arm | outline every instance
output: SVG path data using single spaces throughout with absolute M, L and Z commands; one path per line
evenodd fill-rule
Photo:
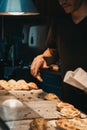
M 55 46 L 55 42 L 54 38 L 55 40 L 54 34 L 55 34 L 53 30 L 53 26 L 51 25 L 50 25 L 47 37 L 45 45 L 46 44 L 51 48 L 47 48 L 42 54 L 35 57 L 31 65 L 31 70 L 30 68 L 31 73 L 35 78 L 39 73 L 40 68 L 48 68 L 50 64 L 54 63 L 56 59 L 55 56 L 56 58 L 56 53 L 55 49 L 51 49 L 56 47 L 53 47 Z M 52 43 L 53 46 L 51 46 L 48 44 Z
M 53 63 L 55 58 L 53 57 L 55 56 L 54 53 L 55 53 L 54 49 L 47 48 L 47 50 L 45 50 L 45 52 L 40 55 L 36 56 L 33 61 L 31 65 L 31 69 L 30 70 L 32 75 L 35 77 L 39 74 L 39 69 L 42 68 L 48 68 L 51 63 Z

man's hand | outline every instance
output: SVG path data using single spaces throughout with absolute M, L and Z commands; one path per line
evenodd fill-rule
M 37 55 L 39 56 L 35 57 L 31 65 L 30 71 L 33 76 L 36 77 L 41 74 L 40 73 L 40 71 L 39 73 L 40 68 L 48 68 L 47 64 L 43 56 L 44 55 Z

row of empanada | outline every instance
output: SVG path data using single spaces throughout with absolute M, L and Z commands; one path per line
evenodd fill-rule
M 7 81 L 5 80 L 0 80 L 0 89 L 13 90 L 25 90 L 38 89 L 38 88 L 37 84 L 33 82 L 28 82 L 28 84 L 25 80 L 21 79 L 17 81 L 13 79 L 11 79 Z

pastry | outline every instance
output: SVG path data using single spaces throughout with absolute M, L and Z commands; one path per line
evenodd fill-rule
M 37 84 L 33 82 L 29 82 L 28 85 L 28 86 L 30 90 L 33 89 L 38 89 L 38 88 Z
M 46 100 L 54 101 L 61 102 L 61 101 L 57 95 L 53 93 L 49 93 L 45 95 L 44 98 Z
M 47 130 L 47 123 L 45 119 L 40 117 L 41 118 L 35 118 L 30 124 L 30 130 Z

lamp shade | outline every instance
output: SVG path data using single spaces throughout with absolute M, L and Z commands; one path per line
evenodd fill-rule
M 0 15 L 38 15 L 39 14 L 33 2 L 31 1 L 33 0 L 0 0 Z

